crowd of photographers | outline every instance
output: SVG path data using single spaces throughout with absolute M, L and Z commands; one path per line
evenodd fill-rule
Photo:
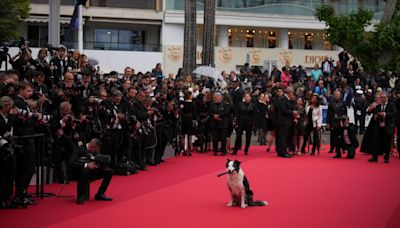
M 2 208 L 25 206 L 36 203 L 26 192 L 35 169 L 36 155 L 35 139 L 28 137 L 35 134 L 43 134 L 46 142 L 46 164 L 55 169 L 55 180 L 66 185 L 74 176 L 77 167 L 84 170 L 97 168 L 95 163 L 76 160 L 79 153 L 95 151 L 108 156 L 102 170 L 108 175 L 95 199 L 110 200 L 104 194 L 110 180 L 110 166 L 116 174 L 127 174 L 146 170 L 147 166 L 161 164 L 167 144 L 171 144 L 175 149 L 175 155 L 191 156 L 191 152 L 196 149 L 200 152 L 213 151 L 214 155 L 230 153 L 237 154 L 242 148 L 242 133 L 246 132 L 245 154 L 249 154 L 251 133 L 257 131 L 259 145 L 266 145 L 269 152 L 275 136 L 276 151 L 280 157 L 290 158 L 289 152 L 305 155 L 305 146 L 312 133 L 312 155 L 319 149 L 322 115 L 320 104 L 328 105 L 327 129 L 331 131 L 331 152 L 335 151 L 338 159 L 345 150 L 348 158 L 354 158 L 358 144 L 356 134 L 365 132 L 365 120 L 368 114 L 373 115 L 367 136 L 377 145 L 363 143 L 364 151 L 373 154 L 371 161 L 377 161 L 379 145 L 384 142 L 385 161 L 388 161 L 394 130 L 390 128 L 398 124 L 396 110 L 400 108 L 397 92 L 400 83 L 394 75 L 389 72 L 381 71 L 374 75 L 367 75 L 355 60 L 351 60 L 346 52 L 340 53 L 338 62 L 326 59 L 307 74 L 301 66 L 275 68 L 270 72 L 263 72 L 246 64 L 241 68 L 240 74 L 221 72 L 226 82 L 219 82 L 206 77 L 196 79 L 189 75 L 174 74 L 164 75 L 160 63 L 149 73 L 135 72 L 133 68 L 127 66 L 121 76 L 116 71 L 105 75 L 89 63 L 87 56 L 61 46 L 48 57 L 49 51 L 42 48 L 35 60 L 27 46 L 23 46 L 19 54 L 9 59 L 14 69 L 0 73 L 0 150 L 0 200 Z M 84 186 L 87 182 L 88 175 L 80 183 L 78 171 L 78 187 L 82 192 L 78 197 L 78 203 L 82 204 L 85 198 Z M 349 124 L 348 111 L 351 106 L 354 111 L 355 124 Z M 232 131 L 236 131 L 235 145 L 230 146 Z M 9 199 L 12 195 L 15 182 L 15 197 L 10 203 Z M 21 136 L 27 136 L 22 140 L 17 138 Z M 197 139 L 193 145 L 194 135 Z

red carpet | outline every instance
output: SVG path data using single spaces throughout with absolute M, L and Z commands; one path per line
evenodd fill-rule
M 25 209 L 0 211 L 0 227 L 80 227 L 86 225 L 92 227 L 240 227 L 384 227 L 400 227 L 400 159 L 392 158 L 390 164 L 385 164 L 381 161 L 375 165 L 367 162 L 368 156 L 358 153 L 355 160 L 340 159 L 336 160 L 329 157 L 333 155 L 323 151 L 320 156 L 297 156 L 291 159 L 278 158 L 275 153 L 266 153 L 264 147 L 253 147 L 248 157 L 241 154 L 235 157 L 243 162 L 242 166 L 255 194 L 255 199 L 267 201 L 271 204 L 265 207 L 239 208 L 229 208 L 225 206 L 230 197 L 226 188 L 225 177 L 217 178 L 216 175 L 224 170 L 226 157 L 214 157 L 210 154 L 195 154 L 191 157 L 181 157 L 168 159 L 166 163 L 129 177 L 114 177 L 107 195 L 115 199 L 111 202 L 89 201 L 82 206 L 76 205 L 74 198 L 61 198 L 53 197 L 39 200 L 39 205 Z M 69 196 L 75 194 L 75 183 L 63 186 L 60 196 Z M 45 187 L 46 192 L 60 193 L 62 185 L 55 184 Z M 96 192 L 99 182 L 91 184 L 92 196 Z

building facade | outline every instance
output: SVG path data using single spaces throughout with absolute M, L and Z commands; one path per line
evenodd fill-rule
M 314 18 L 315 8 L 332 1 L 325 0 L 216 0 L 217 7 L 216 16 L 216 38 L 215 59 L 216 67 L 220 70 L 237 70 L 245 63 L 269 70 L 272 65 L 282 66 L 287 65 L 302 65 L 306 67 L 312 67 L 322 61 L 325 56 L 336 60 L 341 48 L 331 45 L 327 40 L 328 35 L 323 32 L 325 25 Z M 184 26 L 184 0 L 89 0 L 89 7 L 83 7 L 84 29 L 84 53 L 97 59 L 105 72 L 113 70 L 121 72 L 125 66 L 131 66 L 137 71 L 149 71 L 159 62 L 163 63 L 164 73 L 176 73 L 182 65 Z M 29 40 L 34 54 L 38 51 L 35 47 L 46 47 L 48 40 L 49 0 L 31 0 L 31 11 L 30 16 L 21 26 L 22 36 Z M 77 49 L 77 31 L 71 29 L 69 23 L 73 13 L 75 0 L 61 0 L 60 13 L 61 43 L 72 49 Z M 374 12 L 378 19 L 383 12 L 384 2 L 375 0 L 337 0 L 333 3 L 337 12 L 348 13 L 362 6 Z M 197 63 L 201 64 L 203 12 L 204 0 L 197 0 Z

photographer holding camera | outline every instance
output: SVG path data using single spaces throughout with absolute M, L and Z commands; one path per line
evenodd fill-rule
M 99 178 L 103 178 L 102 182 L 96 195 L 95 196 L 95 200 L 106 201 L 112 201 L 112 198 L 105 197 L 105 193 L 112 179 L 113 171 L 110 167 L 111 157 L 107 155 L 99 154 L 102 146 L 102 142 L 99 139 L 95 138 L 88 143 L 74 150 L 70 158 L 70 162 L 71 172 L 75 174 L 78 178 L 77 189 L 77 204 L 83 204 L 85 200 L 88 200 L 90 191 L 89 190 L 90 180 Z
M 16 186 L 16 191 L 14 203 L 18 205 L 25 204 L 36 204 L 26 193 L 28 187 L 31 179 L 35 171 L 36 163 L 36 156 L 35 141 L 32 139 L 21 139 L 16 141 L 22 147 L 16 155 L 17 163 L 17 171 L 15 184 Z M 27 101 L 33 94 L 33 85 L 26 82 L 20 82 L 19 85 L 18 95 L 14 98 L 15 105 L 18 109 L 18 118 L 15 119 L 13 131 L 15 136 L 29 136 L 35 134 L 36 132 L 35 128 L 38 121 L 42 119 L 42 113 L 33 113 L 28 104 Z
M 69 102 L 65 101 L 59 105 L 59 109 L 53 113 L 54 117 L 50 124 L 50 128 L 53 136 L 54 136 L 54 160 L 56 167 L 56 175 L 58 183 L 67 184 L 68 182 L 68 175 L 67 162 L 70 157 L 72 152 L 76 146 L 75 142 L 76 140 L 77 129 L 79 122 L 79 120 L 73 116 L 71 110 L 72 106 Z
M 16 163 L 14 154 L 14 150 L 11 138 L 13 129 L 12 130 L 12 125 L 13 119 L 10 115 L 17 115 L 17 109 L 12 109 L 14 102 L 11 98 L 7 96 L 0 97 L 0 209 L 6 209 L 10 207 L 7 200 L 13 193 L 13 186 L 15 175 Z
M 354 124 L 350 123 L 349 124 L 349 119 L 346 115 L 339 120 L 338 132 L 339 130 L 339 133 L 337 138 L 335 138 L 335 142 L 336 156 L 333 158 L 341 158 L 341 149 L 344 150 L 348 151 L 347 156 L 348 159 L 354 159 L 356 150 L 359 145 L 356 135 L 357 135 L 357 128 Z

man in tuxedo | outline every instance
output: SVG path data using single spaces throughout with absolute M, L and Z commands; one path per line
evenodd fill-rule
M 295 111 L 291 101 L 295 98 L 294 91 L 292 87 L 287 87 L 285 90 L 285 94 L 275 102 L 276 120 L 276 127 L 277 131 L 276 134 L 278 138 L 277 143 L 277 152 L 279 157 L 289 158 L 291 157 L 288 153 L 288 148 L 289 130 L 293 124 L 294 116 L 297 112 Z
M 95 138 L 85 145 L 80 146 L 79 148 L 74 150 L 72 155 L 70 159 L 70 166 L 73 172 L 77 175 L 78 179 L 77 188 L 77 204 L 83 204 L 85 200 L 89 200 L 89 190 L 90 180 L 98 178 L 103 178 L 102 182 L 96 195 L 95 196 L 95 200 L 107 201 L 111 201 L 112 199 L 105 196 L 105 193 L 111 181 L 113 173 L 112 169 L 106 165 L 97 163 L 95 157 L 101 151 L 102 143 L 99 139 Z
M 388 101 L 388 96 L 384 91 L 381 95 L 381 100 L 382 100 L 381 104 L 377 106 L 374 112 L 374 117 L 378 124 L 377 137 L 378 135 L 378 143 L 377 148 L 381 148 L 381 151 L 374 151 L 372 158 L 367 161 L 371 162 L 377 162 L 378 160 L 379 154 L 384 154 L 384 162 L 389 164 L 389 158 L 391 146 L 391 142 L 393 137 L 395 125 L 396 107 L 394 103 Z
M 334 93 L 333 99 L 328 106 L 327 117 L 327 126 L 326 126 L 330 131 L 330 148 L 329 153 L 333 153 L 335 146 L 335 140 L 338 136 L 340 134 L 339 130 L 340 126 L 340 119 L 342 119 L 342 117 L 347 116 L 347 110 L 346 105 L 341 99 L 341 93 L 339 90 L 335 90 Z
M 229 109 L 223 101 L 222 103 L 222 94 L 218 92 L 214 94 L 214 102 L 210 105 L 209 116 L 210 114 L 212 132 L 213 146 L 214 156 L 216 156 L 218 151 L 222 152 L 222 156 L 226 155 L 226 140 L 229 124 L 229 120 L 228 116 L 229 112 Z M 218 145 L 219 142 L 221 142 L 221 149 L 219 151 Z
M 49 69 L 50 69 L 52 77 L 50 81 L 51 83 L 50 87 L 58 82 L 63 80 L 63 76 L 68 72 L 73 70 L 77 67 L 75 63 L 67 54 L 67 48 L 62 45 L 58 48 L 56 57 L 51 60 Z
M 15 198 L 13 203 L 18 205 L 27 203 L 30 204 L 37 204 L 27 195 L 27 189 L 34 173 L 35 173 L 36 161 L 36 155 L 35 142 L 33 138 L 28 139 L 17 139 L 15 143 L 21 146 L 19 153 L 16 153 L 17 170 L 15 182 Z M 18 94 L 15 98 L 14 105 L 19 109 L 18 114 L 18 118 L 15 118 L 13 129 L 13 136 L 25 136 L 34 135 L 36 132 L 35 127 L 38 120 L 42 119 L 42 115 L 39 113 L 33 113 L 28 104 L 27 101 L 33 94 L 33 85 L 27 82 L 20 82 Z

